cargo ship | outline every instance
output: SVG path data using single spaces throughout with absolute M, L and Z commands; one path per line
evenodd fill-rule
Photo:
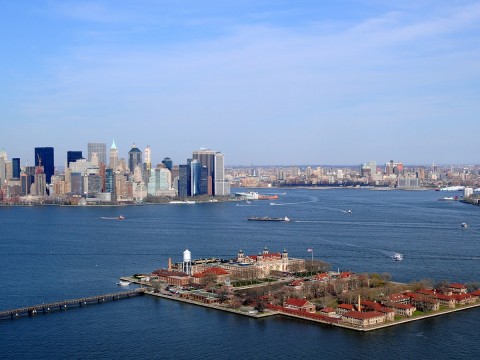
M 275 217 L 276 218 L 270 217 L 250 217 L 246 219 L 249 221 L 268 221 L 285 222 L 289 222 L 291 221 L 288 217 L 284 216 L 286 217 L 279 217 L 281 218 Z

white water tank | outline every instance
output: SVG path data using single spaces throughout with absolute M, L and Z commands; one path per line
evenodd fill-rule
M 191 262 L 191 253 L 188 249 L 183 252 L 183 262 Z

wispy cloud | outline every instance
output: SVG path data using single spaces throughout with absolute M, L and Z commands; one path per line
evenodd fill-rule
M 480 110 L 475 98 L 478 93 L 475 79 L 480 80 L 479 41 L 480 6 L 475 4 L 464 7 L 438 7 L 430 13 L 415 13 L 393 8 L 363 18 L 298 22 L 284 26 L 270 22 L 224 22 L 220 16 L 211 21 L 221 28 L 211 36 L 181 36 L 175 41 L 169 40 L 165 43 L 155 34 L 139 32 L 138 41 L 123 41 L 124 34 L 115 27 L 91 32 L 94 37 L 107 33 L 106 41 L 69 46 L 65 56 L 53 57 L 49 60 L 48 82 L 42 77 L 23 99 L 23 115 L 50 121 L 66 118 L 108 124 L 110 130 L 117 124 L 139 127 L 140 137 L 152 137 L 151 144 L 155 134 L 184 134 L 184 129 L 195 129 L 187 135 L 195 142 L 201 137 L 203 145 L 215 143 L 224 151 L 228 150 L 232 163 L 249 163 L 248 158 L 272 146 L 272 158 L 265 158 L 264 162 L 275 162 L 274 156 L 286 141 L 294 148 L 284 161 L 288 163 L 303 156 L 305 162 L 315 162 L 318 153 L 327 152 L 341 139 L 348 139 L 355 146 L 356 139 L 361 138 L 361 145 L 369 145 L 331 160 L 341 162 L 360 162 L 362 157 L 370 158 L 378 139 L 377 132 L 386 134 L 405 131 L 412 122 L 418 130 L 410 137 L 417 142 L 432 128 L 432 121 L 443 124 L 460 117 L 471 127 L 480 130 L 480 125 L 470 122 L 471 114 Z M 83 20 L 103 23 L 128 21 L 153 14 L 123 14 L 110 6 L 90 4 L 76 7 L 69 5 L 60 10 L 61 14 Z M 249 132 L 249 147 L 238 153 L 237 144 L 224 135 L 229 124 Z M 162 139 L 164 146 L 175 147 L 175 137 Z M 189 26 L 205 26 L 194 18 Z M 266 143 L 265 133 L 278 140 Z M 130 143 L 132 134 L 128 133 L 124 137 L 125 142 Z M 382 152 L 391 151 L 385 144 Z

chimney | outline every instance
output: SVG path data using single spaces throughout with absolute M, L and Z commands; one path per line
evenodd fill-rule
M 170 257 L 168 260 L 168 271 L 172 271 L 172 260 Z
M 361 312 L 361 297 L 359 293 L 358 298 L 358 304 L 357 308 L 358 306 L 358 311 Z

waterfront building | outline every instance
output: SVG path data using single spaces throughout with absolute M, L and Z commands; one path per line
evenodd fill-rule
M 208 169 L 206 166 L 202 166 L 200 170 L 200 186 L 199 193 L 203 195 L 208 194 Z
M 51 178 L 54 174 L 55 167 L 54 166 L 54 147 L 36 147 L 34 155 L 35 161 L 35 167 L 42 166 L 46 177 L 47 184 L 51 183 Z
M 52 191 L 50 192 L 50 196 L 61 196 L 65 194 L 65 176 L 63 175 L 53 175 L 51 181 L 51 187 Z
M 98 162 L 101 163 L 106 164 L 106 143 L 88 143 L 88 154 L 87 161 L 90 162 L 92 161 L 92 153 L 96 153 L 98 158 Z
M 67 167 L 69 167 L 71 163 L 84 158 L 83 157 L 82 151 L 67 151 Z
M 199 161 L 202 167 L 207 167 L 207 195 L 221 196 L 228 195 L 230 190 L 228 182 L 225 178 L 224 167 L 224 156 L 222 153 L 218 152 L 208 149 L 203 148 L 193 152 L 192 158 Z
M 21 170 L 20 165 L 20 158 L 12 158 L 12 179 L 20 179 L 20 174 Z
M 22 196 L 26 196 L 30 194 L 31 188 L 31 186 L 34 180 L 34 176 L 28 174 L 24 172 L 20 175 L 21 183 L 21 194 Z
M 238 272 L 243 272 L 244 270 L 248 270 L 248 267 L 253 268 L 259 277 L 265 277 L 269 275 L 271 271 L 291 272 L 301 271 L 305 270 L 305 259 L 289 258 L 287 250 L 285 250 L 281 253 L 269 253 L 268 249 L 265 247 L 263 251 L 257 255 L 245 255 L 242 250 L 238 251 L 236 262 L 221 265 L 225 268 L 225 269 L 233 273 Z
M 148 194 L 152 196 L 174 196 L 175 194 L 172 188 L 171 173 L 167 168 L 158 167 L 151 171 L 151 175 L 148 182 Z
M 46 178 L 46 174 L 44 173 L 44 169 L 41 165 L 36 167 L 36 170 L 34 178 L 34 195 L 42 197 L 42 196 L 46 196 L 47 183 Z
M 225 196 L 230 195 L 230 188 L 228 180 L 225 179 L 224 156 L 221 152 L 216 152 L 214 159 L 214 177 L 213 175 L 214 183 L 214 196 Z
M 118 150 L 115 144 L 114 139 L 110 148 L 109 159 L 109 168 L 115 170 L 117 167 L 119 162 L 118 159 Z
M 115 189 L 115 174 L 113 169 L 111 168 L 109 168 L 105 170 L 105 191 L 108 193 L 114 193 Z
M 288 309 L 295 310 L 308 313 L 314 313 L 316 312 L 316 308 L 314 304 L 305 299 L 292 298 L 288 298 L 283 304 L 283 307 Z
M 200 194 L 200 190 L 201 170 L 201 165 L 198 160 L 193 159 L 189 159 L 190 175 L 190 192 L 191 196 L 195 196 Z
M 358 326 L 363 327 L 383 323 L 386 321 L 386 317 L 383 313 L 375 311 L 364 312 L 354 311 L 350 311 L 342 315 L 342 321 Z
M 135 144 L 133 144 L 131 149 L 128 154 L 129 155 L 128 166 L 130 172 L 133 173 L 136 166 L 139 165 L 141 166 L 142 162 L 142 153 Z
M 178 176 L 178 196 L 183 198 L 186 197 L 191 196 L 191 186 L 190 188 L 191 180 L 191 174 L 190 167 L 189 163 L 184 165 L 179 165 L 178 170 L 179 175 Z
M 397 188 L 402 189 L 407 189 L 416 188 L 420 187 L 420 181 L 418 178 L 401 176 L 397 179 Z
M 216 152 L 209 149 L 201 148 L 200 150 L 194 151 L 192 155 L 193 159 L 198 160 L 202 166 L 207 167 L 208 174 L 207 181 L 207 195 L 214 195 L 214 174 L 215 156 Z
M 84 192 L 86 196 L 91 198 L 96 197 L 97 194 L 102 192 L 102 179 L 100 175 L 98 173 L 98 169 L 93 169 L 89 168 L 83 177 L 84 184 L 83 185 Z
M 79 172 L 71 172 L 70 178 L 71 180 L 71 191 L 70 191 L 72 195 L 83 195 L 83 181 L 82 174 Z

